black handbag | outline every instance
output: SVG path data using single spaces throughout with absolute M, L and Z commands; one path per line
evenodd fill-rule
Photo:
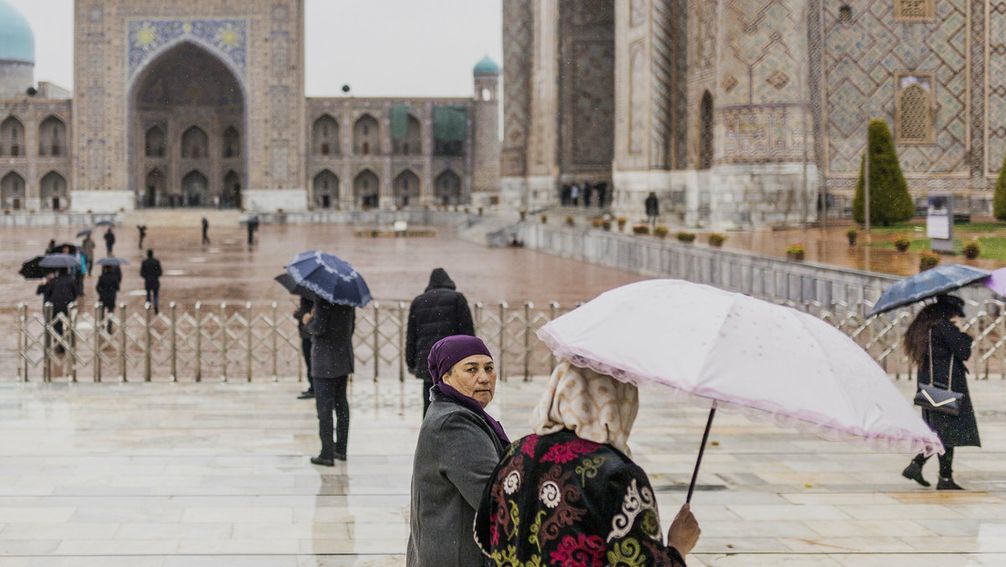
M 955 416 L 959 415 L 961 403 L 965 394 L 952 391 L 952 379 L 954 358 L 951 356 L 948 373 L 948 383 L 946 389 L 936 386 L 934 380 L 932 348 L 932 334 L 930 330 L 929 360 L 930 370 L 930 381 L 928 385 L 920 384 L 919 389 L 914 399 L 914 404 L 926 410 Z

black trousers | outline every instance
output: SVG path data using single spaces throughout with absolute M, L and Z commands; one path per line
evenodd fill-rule
M 430 399 L 430 390 L 433 386 L 433 382 L 424 380 L 423 383 L 422 393 L 423 401 L 423 416 L 425 417 L 431 402 Z
M 939 467 L 940 471 L 939 473 L 940 477 L 949 479 L 953 477 L 953 469 L 954 447 L 946 447 L 944 455 L 938 455 Z M 929 458 L 924 456 L 923 454 L 919 454 L 913 460 L 922 467 L 927 462 Z
M 159 314 L 159 286 L 154 287 L 145 287 L 146 297 L 146 302 L 151 304 L 154 309 L 155 314 Z
M 315 377 L 313 381 L 314 385 L 317 414 L 319 421 L 319 435 L 322 445 L 320 458 L 333 459 L 336 454 L 346 455 L 348 439 L 350 412 L 347 394 L 348 376 L 342 376 L 335 378 L 323 378 Z M 334 411 L 337 423 L 332 419 Z M 333 428 L 335 435 L 333 440 Z
M 313 380 L 311 370 L 311 357 L 312 339 L 309 337 L 302 337 L 301 345 L 302 349 L 302 354 L 305 362 L 307 375 L 309 386 L 308 391 L 313 392 L 314 390 Z

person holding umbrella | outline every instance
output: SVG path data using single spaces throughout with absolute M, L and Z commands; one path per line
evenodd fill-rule
M 55 333 L 59 336 L 63 336 L 63 323 L 59 316 L 69 317 L 69 306 L 77 299 L 77 288 L 75 278 L 70 272 L 77 259 L 70 256 L 60 255 L 50 255 L 43 260 L 42 267 L 54 266 L 58 264 L 49 264 L 44 260 L 62 261 L 63 267 L 47 274 L 45 282 L 37 287 L 36 293 L 43 296 L 43 305 L 47 303 L 52 304 L 52 319 L 49 320 Z M 55 352 L 62 354 L 64 350 L 63 344 L 58 344 Z
M 319 423 L 319 435 L 322 447 L 319 455 L 310 459 L 311 463 L 323 466 L 334 466 L 335 460 L 346 461 L 347 454 L 350 411 L 347 394 L 349 375 L 354 372 L 355 364 L 352 337 L 355 330 L 355 307 L 365 306 L 371 299 L 370 291 L 363 278 L 350 264 L 335 256 L 317 251 L 308 251 L 296 256 L 285 268 L 295 284 L 295 290 L 311 296 L 315 306 L 300 319 L 311 338 L 311 359 L 310 368 Z M 338 421 L 337 428 L 333 420 L 333 411 Z
M 942 411 L 937 407 L 923 406 L 922 419 L 938 434 L 946 452 L 939 456 L 939 471 L 938 490 L 962 490 L 953 477 L 954 448 L 964 446 L 981 447 L 979 432 L 966 378 L 968 373 L 965 362 L 971 357 L 973 338 L 959 329 L 965 316 L 963 299 L 950 295 L 938 295 L 935 302 L 922 309 L 910 325 L 904 337 L 904 349 L 913 362 L 918 365 L 917 379 L 920 391 L 926 384 L 963 395 L 956 407 L 956 413 Z M 931 486 L 921 473 L 930 456 L 919 453 L 903 472 L 903 476 L 925 487 Z
M 494 471 L 475 516 L 475 538 L 482 552 L 499 564 L 659 565 L 685 567 L 685 558 L 699 540 L 700 528 L 687 503 L 683 506 L 672 523 L 664 543 L 654 491 L 645 472 L 631 459 L 628 438 L 639 408 L 637 387 L 587 369 L 577 369 L 564 360 L 557 366 L 532 417 L 533 433 L 514 443 Z

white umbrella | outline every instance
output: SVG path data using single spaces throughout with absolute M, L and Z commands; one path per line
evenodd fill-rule
M 573 364 L 637 384 L 660 384 L 713 403 L 688 496 L 689 502 L 716 408 L 725 406 L 766 412 L 785 425 L 808 426 L 831 437 L 859 437 L 876 446 L 928 453 L 944 452 L 941 443 L 873 359 L 845 334 L 821 320 L 796 310 L 707 286 L 675 280 L 650 280 L 614 289 L 540 328 L 538 335 L 558 357 L 568 359 Z

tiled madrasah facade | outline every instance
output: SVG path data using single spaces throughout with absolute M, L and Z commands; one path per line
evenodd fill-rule
M 0 0 L 0 198 L 4 209 L 106 212 L 146 207 L 220 207 L 264 211 L 461 204 L 488 205 L 497 201 L 499 183 L 498 66 L 486 57 L 475 66 L 472 98 L 307 98 L 304 91 L 304 0 L 76 0 L 73 94 L 47 83 L 33 84 L 34 38 L 26 20 L 4 0 Z

